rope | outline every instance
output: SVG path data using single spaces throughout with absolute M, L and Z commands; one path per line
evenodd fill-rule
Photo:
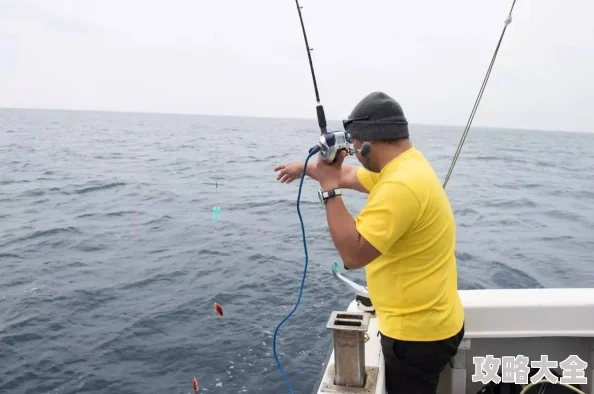
M 464 132 L 453 159 L 447 175 L 442 188 L 445 188 L 448 181 L 459 156 L 469 130 L 475 115 L 486 86 L 503 38 L 506 31 L 507 27 L 511 21 L 511 15 L 516 2 L 516 0 L 513 0 L 513 2 L 507 18 L 506 18 L 504 27 L 500 37 L 487 72 L 471 113 L 466 126 Z

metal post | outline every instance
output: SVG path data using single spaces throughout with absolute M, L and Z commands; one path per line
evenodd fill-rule
M 370 317 L 370 313 L 360 312 L 346 312 L 334 311 L 331 316 L 326 328 L 333 329 L 334 355 L 334 384 L 339 386 L 358 387 L 364 387 L 366 375 L 365 366 L 365 339 L 364 335 L 368 328 Z

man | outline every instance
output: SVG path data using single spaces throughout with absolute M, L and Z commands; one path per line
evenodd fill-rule
M 342 188 L 354 189 L 369 194 L 366 205 L 354 220 L 348 212 L 339 193 L 325 201 L 325 208 L 331 237 L 345 265 L 351 269 L 364 268 L 371 300 L 376 309 L 386 370 L 386 386 L 388 393 L 423 394 L 435 394 L 441 372 L 455 353 L 464 334 L 464 313 L 457 289 L 457 271 L 455 253 L 456 233 L 453 212 L 441 183 L 428 161 L 410 142 L 407 121 L 399 104 L 385 93 L 375 92 L 365 97 L 353 110 L 348 120 L 344 121 L 345 131 L 353 135 L 357 158 L 364 168 L 357 168 L 343 164 L 344 153 L 330 166 L 320 159 L 308 166 L 306 174 L 317 180 L 324 191 Z M 288 184 L 302 175 L 303 163 L 277 165 L 278 181 Z M 362 149 L 364 142 L 370 144 Z

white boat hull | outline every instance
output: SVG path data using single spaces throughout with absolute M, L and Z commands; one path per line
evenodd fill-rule
M 548 356 L 548 360 L 559 363 L 573 355 L 588 363 L 585 373 L 587 384 L 580 385 L 583 393 L 594 394 L 594 293 L 594 289 L 505 289 L 501 290 L 466 290 L 460 292 L 465 311 L 465 336 L 459 348 L 458 354 L 452 360 L 453 367 L 446 366 L 442 374 L 438 390 L 438 394 L 476 394 L 484 384 L 472 380 L 476 370 L 472 358 L 490 355 L 496 358 L 523 355 L 531 361 L 540 361 L 543 355 Z M 340 387 L 333 385 L 334 367 L 334 350 L 330 355 L 328 362 L 324 365 L 321 378 L 313 392 L 319 394 L 343 394 L 350 393 L 385 394 L 385 372 L 376 317 L 372 317 L 367 330 L 368 339 L 365 343 L 365 366 L 371 378 L 367 388 Z M 349 312 L 359 311 L 360 305 L 355 300 L 347 307 Z M 556 371 L 562 375 L 564 370 L 557 365 Z

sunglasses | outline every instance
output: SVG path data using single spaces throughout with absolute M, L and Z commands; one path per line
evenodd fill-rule
M 357 121 L 368 120 L 371 118 L 368 116 L 362 116 L 364 117 L 352 118 L 354 119 L 343 120 L 343 126 L 346 132 L 348 126 L 352 123 Z

